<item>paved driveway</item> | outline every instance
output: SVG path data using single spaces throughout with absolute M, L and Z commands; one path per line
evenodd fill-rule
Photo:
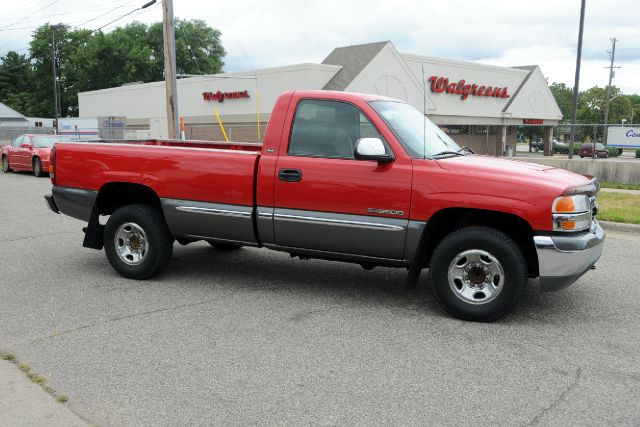
M 637 235 L 610 233 L 599 268 L 583 277 L 574 287 L 558 293 L 540 294 L 533 284 L 516 313 L 495 324 L 466 323 L 449 317 L 437 306 L 424 278 L 418 291 L 401 292 L 405 271 L 379 268 L 369 272 L 351 264 L 292 260 L 287 254 L 251 249 L 230 253 L 219 252 L 202 243 L 176 248 L 167 272 L 153 280 L 135 283 L 115 275 L 102 252 L 81 248 L 83 223 L 47 211 L 42 196 L 50 187 L 49 181 L 24 174 L 0 174 L 0 351 L 10 351 L 40 374 L 51 375 L 51 386 L 70 397 L 69 407 L 84 418 L 99 425 L 268 424 L 554 424 L 640 424 L 640 262 L 640 239 Z

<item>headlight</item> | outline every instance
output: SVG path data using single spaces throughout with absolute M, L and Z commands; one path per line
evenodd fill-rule
M 592 221 L 592 199 L 586 195 L 575 195 L 571 196 L 560 196 L 555 199 L 552 206 L 553 220 L 553 231 L 575 232 L 589 229 Z

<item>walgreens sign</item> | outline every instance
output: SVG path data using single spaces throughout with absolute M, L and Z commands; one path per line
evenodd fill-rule
M 431 85 L 431 92 L 436 93 L 445 93 L 455 95 L 460 95 L 462 100 L 466 100 L 470 96 L 502 98 L 511 98 L 507 87 L 502 87 L 472 83 L 467 83 L 465 79 L 462 79 L 456 82 L 450 82 L 449 78 L 442 76 L 429 76 L 428 81 Z

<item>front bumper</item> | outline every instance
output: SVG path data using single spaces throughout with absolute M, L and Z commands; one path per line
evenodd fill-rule
M 534 241 L 538 257 L 540 287 L 542 291 L 553 291 L 565 288 L 572 284 L 587 271 L 593 267 L 602 254 L 605 232 L 595 219 L 590 231 L 575 235 L 568 235 L 534 236 Z

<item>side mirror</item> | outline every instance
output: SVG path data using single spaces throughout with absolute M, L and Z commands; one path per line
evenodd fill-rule
M 28 143 L 22 143 L 21 146 L 21 148 L 25 148 L 27 149 L 31 148 L 31 145 Z
M 355 154 L 355 158 L 361 160 L 372 160 L 384 163 L 391 162 L 395 160 L 394 156 L 392 154 L 388 154 L 382 141 L 378 138 L 361 138 L 356 143 Z

